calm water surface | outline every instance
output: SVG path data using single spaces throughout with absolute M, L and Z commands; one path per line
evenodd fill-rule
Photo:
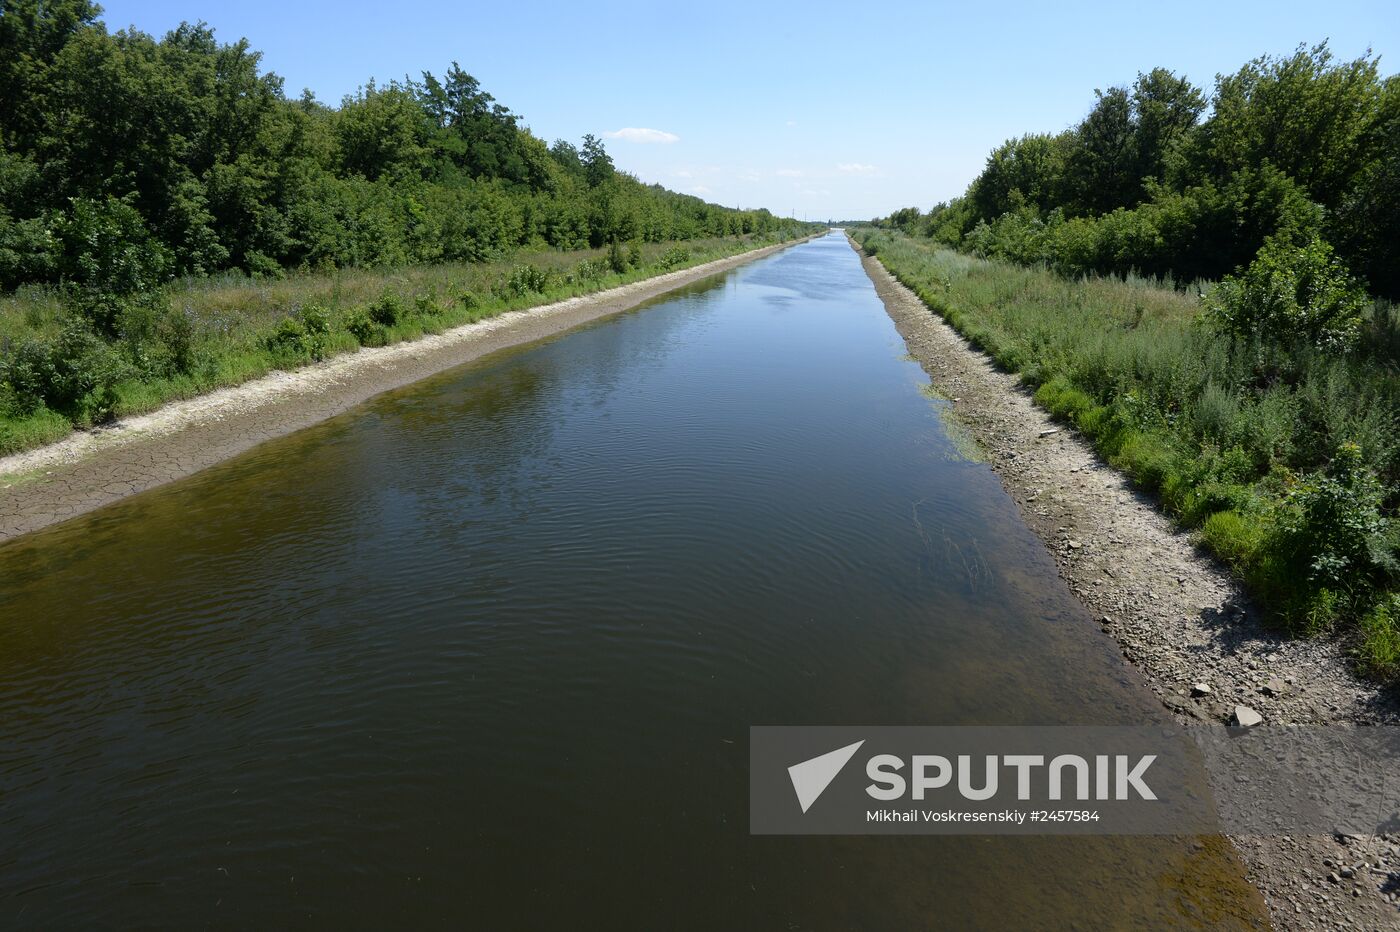
M 610 321 L 436 377 L 183 481 L 0 548 L 0 926 L 388 926 L 426 923 L 487 928 L 863 928 L 1237 924 L 1261 908 L 1219 843 L 1179 839 L 837 838 L 748 836 L 747 729 L 752 724 L 1142 723 L 1161 715 L 1063 585 L 988 468 L 960 454 L 852 250 L 837 235 L 789 250 Z

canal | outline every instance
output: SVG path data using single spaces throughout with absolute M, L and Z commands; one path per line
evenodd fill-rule
M 1070 593 L 992 472 L 957 438 L 843 236 L 834 233 L 580 330 L 450 371 L 178 482 L 0 547 L 0 926 L 397 926 L 435 923 L 486 928 L 803 928 L 1247 926 L 1263 909 L 1223 841 L 1185 838 L 757 837 L 748 835 L 748 726 L 756 724 L 1143 724 L 1164 715 Z

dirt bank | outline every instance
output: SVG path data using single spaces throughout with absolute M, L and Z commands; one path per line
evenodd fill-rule
M 951 413 L 982 447 L 1030 527 L 1041 537 L 1059 565 L 1060 573 L 1156 695 L 1182 721 L 1227 723 L 1237 705 L 1249 706 L 1273 724 L 1372 723 L 1400 724 L 1397 697 L 1358 680 L 1350 673 L 1344 648 L 1334 641 L 1288 641 L 1267 630 L 1235 581 L 1095 453 L 1089 444 L 1036 406 L 1016 376 L 999 370 L 870 257 L 862 261 L 911 354 L 922 365 L 939 393 L 951 400 Z M 1361 838 L 1273 837 L 1233 838 L 1279 929 L 1400 928 L 1400 835 Z M 1206 695 L 1192 696 L 1196 683 L 1210 687 Z
M 317 423 L 377 395 L 495 351 L 541 339 L 636 306 L 669 291 L 784 249 L 792 243 L 767 247 L 586 296 L 506 314 L 415 341 L 379 348 L 368 348 L 290 372 L 277 372 L 241 385 L 177 403 L 28 452 L 0 458 L 0 542 L 79 515 L 135 493 L 184 477 L 271 439 Z

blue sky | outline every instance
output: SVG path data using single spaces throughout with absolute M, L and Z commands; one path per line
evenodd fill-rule
M 186 19 L 208 21 L 223 42 L 246 36 L 293 96 L 308 87 L 323 101 L 336 102 L 372 76 L 382 81 L 427 70 L 441 74 L 454 58 L 546 141 L 634 129 L 658 130 L 610 137 L 606 142 L 618 166 L 644 179 L 716 201 L 816 219 L 870 217 L 910 204 L 923 208 L 962 192 L 994 145 L 1028 131 L 1058 131 L 1078 121 L 1093 103 L 1093 89 L 1131 82 L 1137 73 L 1161 64 L 1209 88 L 1218 72 L 1232 72 L 1249 59 L 1328 39 L 1339 58 L 1355 58 L 1369 47 L 1381 55 L 1383 73 L 1400 72 L 1400 15 L 1389 2 L 1310 2 L 1038 3 L 663 2 L 481 3 L 410 0 L 396 2 L 107 0 L 104 18 L 112 31 L 129 25 L 159 35 Z

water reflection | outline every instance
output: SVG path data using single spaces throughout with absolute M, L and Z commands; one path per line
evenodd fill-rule
M 1225 848 L 1171 839 L 750 838 L 747 833 L 747 726 L 760 723 L 1136 723 L 1160 714 L 1070 596 L 989 470 L 958 455 L 868 280 L 843 240 L 833 237 L 785 252 L 636 312 L 424 382 L 186 480 L 0 548 L 0 916 L 42 924 L 400 924 L 431 919 L 487 926 L 892 928 L 919 925 L 1249 925 L 1261 909 Z

